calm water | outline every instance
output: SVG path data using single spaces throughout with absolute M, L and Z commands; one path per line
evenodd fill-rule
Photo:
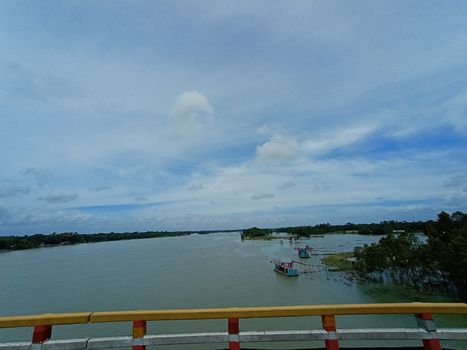
M 453 301 L 452 297 L 441 293 L 429 294 L 414 293 L 399 287 L 390 287 L 377 284 L 351 284 L 339 274 L 326 273 L 322 271 L 292 279 L 273 273 L 272 258 L 296 259 L 295 246 L 286 241 L 241 241 L 239 232 L 214 234 L 76 245 L 11 252 L 0 254 L 0 315 L 18 315 L 51 312 L 67 312 L 113 310 L 189 308 L 252 306 L 419 301 Z M 377 241 L 380 237 L 349 234 L 336 234 L 300 241 L 299 245 L 311 244 L 317 252 L 351 251 L 354 246 Z M 131 330 L 129 323 L 54 327 L 53 334 L 54 339 L 87 336 L 129 335 Z M 221 331 L 226 329 L 226 321 L 221 320 L 205 321 L 151 322 L 148 327 L 148 333 L 177 333 L 201 331 Z M 358 316 L 337 318 L 338 326 L 350 328 L 416 326 L 413 316 Z M 242 330 L 320 328 L 319 317 L 252 320 L 241 320 Z M 29 340 L 31 328 L 0 330 L 0 341 Z M 467 326 L 467 318 L 439 316 L 435 318 L 439 326 Z M 309 264 L 318 265 L 320 256 L 313 256 Z M 456 348 L 467 348 L 463 343 L 455 343 Z

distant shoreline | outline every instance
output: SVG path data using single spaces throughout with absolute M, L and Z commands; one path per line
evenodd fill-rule
M 114 233 L 116 232 L 104 233 L 82 234 L 75 232 L 69 232 L 46 234 L 39 234 L 20 236 L 0 236 L 0 252 L 4 252 L 30 249 L 46 247 L 52 247 L 85 243 L 92 243 L 110 241 L 168 237 L 183 236 L 195 234 L 207 234 L 219 232 L 240 232 L 243 240 L 295 239 L 313 236 L 321 236 L 325 234 L 346 234 L 383 235 L 390 233 L 417 233 L 424 232 L 426 225 L 433 221 L 424 221 L 411 222 L 385 221 L 379 223 L 361 224 L 348 223 L 343 225 L 333 225 L 326 223 L 313 226 L 303 226 L 272 228 L 260 228 L 254 227 L 246 229 L 225 230 L 167 231 L 158 231 L 132 232 Z M 273 235 L 278 232 L 287 234 L 287 237 L 277 237 Z
M 425 221 L 407 222 L 392 221 L 383 221 L 379 223 L 361 224 L 355 224 L 350 222 L 343 225 L 332 225 L 328 223 L 319 224 L 314 226 L 305 226 L 285 227 L 270 229 L 272 228 L 263 228 L 253 227 L 242 230 L 241 239 L 257 239 L 266 240 L 273 239 L 275 233 L 284 233 L 289 235 L 289 237 L 304 237 L 317 236 L 327 234 L 351 234 L 374 235 L 385 235 L 391 233 L 417 233 L 424 232 L 427 225 L 432 223 L 432 220 Z
M 241 230 L 205 230 L 203 231 L 176 231 L 172 232 L 164 231 L 129 232 L 119 233 L 112 232 L 108 233 L 82 234 L 75 232 L 70 232 L 46 234 L 39 234 L 20 236 L 0 236 L 0 253 L 23 250 L 73 245 L 87 243 L 93 243 L 114 241 L 144 239 L 169 237 L 186 236 L 196 234 L 226 233 L 231 232 L 241 232 Z

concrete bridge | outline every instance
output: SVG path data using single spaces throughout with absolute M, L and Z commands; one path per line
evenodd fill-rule
M 0 349 L 23 350 L 58 350 L 103 349 L 126 347 L 131 347 L 135 350 L 145 350 L 146 346 L 175 345 L 206 344 L 218 344 L 222 347 L 228 346 L 229 350 L 239 350 L 242 343 L 271 342 L 287 342 L 287 346 L 295 341 L 323 341 L 326 350 L 339 350 L 339 340 L 418 340 L 425 350 L 441 350 L 441 340 L 460 340 L 467 339 L 467 328 L 453 328 L 437 329 L 432 314 L 467 314 L 467 304 L 461 303 L 387 303 L 383 304 L 349 304 L 288 306 L 200 309 L 115 311 L 109 312 L 90 312 L 0 317 L 0 328 L 33 327 L 31 341 L 0 343 Z M 96 337 L 58 340 L 52 339 L 52 330 L 54 326 L 75 324 L 93 324 L 107 322 L 132 322 L 132 336 Z M 226 332 L 147 335 L 146 326 L 148 321 L 182 320 L 203 320 L 207 319 L 226 319 Z M 373 314 L 414 314 L 414 328 L 388 328 L 340 329 L 336 323 L 335 316 L 344 315 L 370 315 Z M 306 316 L 319 316 L 322 322 L 322 329 L 271 331 L 240 331 L 239 319 L 255 318 L 303 317 Z

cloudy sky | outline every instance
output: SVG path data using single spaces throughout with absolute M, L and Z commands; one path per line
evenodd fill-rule
M 467 210 L 467 1 L 202 1 L 29 1 L 5 0 L 0 2 L 0 234 L 25 234 L 69 231 L 90 232 L 104 231 L 230 229 L 254 226 L 271 227 L 322 223 L 377 222 L 390 219 L 405 220 L 434 219 L 439 211 Z

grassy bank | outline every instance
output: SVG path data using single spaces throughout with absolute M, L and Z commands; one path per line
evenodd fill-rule
M 322 263 L 327 266 L 330 270 L 337 271 L 348 272 L 353 270 L 353 265 L 351 259 L 354 257 L 352 252 L 344 252 L 340 253 L 331 254 L 326 256 L 322 259 Z

